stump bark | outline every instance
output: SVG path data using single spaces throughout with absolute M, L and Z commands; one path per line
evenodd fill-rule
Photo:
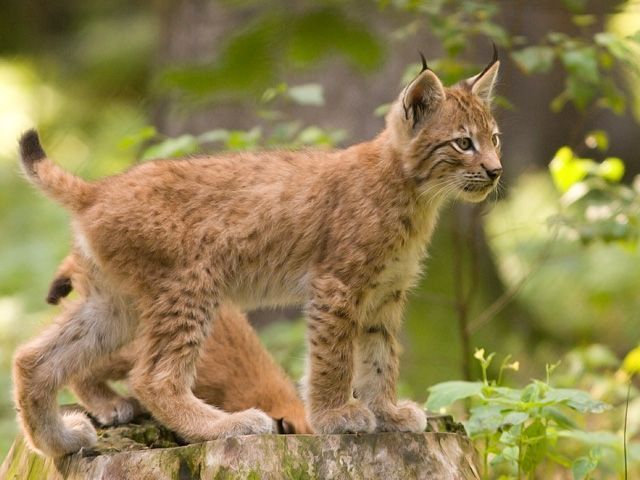
M 182 445 L 173 433 L 148 418 L 123 426 L 99 429 L 99 443 L 93 451 L 83 451 L 55 460 L 42 457 L 30 451 L 21 437 L 17 438 L 0 469 L 0 479 L 95 480 L 134 480 L 239 479 L 333 479 L 465 479 L 479 479 L 474 448 L 460 425 L 447 416 L 429 418 L 427 431 L 419 434 L 407 433 L 356 434 L 350 435 L 255 435 L 221 439 L 198 444 Z

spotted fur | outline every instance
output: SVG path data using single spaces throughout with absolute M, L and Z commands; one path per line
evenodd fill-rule
M 143 163 L 122 174 L 89 183 L 66 172 L 47 158 L 32 162 L 25 158 L 25 172 L 38 187 L 70 210 L 77 252 L 89 273 L 90 294 L 74 309 L 67 311 L 56 325 L 17 352 L 14 364 L 15 396 L 21 422 L 31 445 L 50 455 L 60 455 L 91 444 L 95 435 L 87 420 L 61 418 L 55 406 L 55 392 L 85 365 L 91 365 L 136 337 L 141 346 L 129 378 L 134 394 L 153 415 L 188 440 L 201 441 L 222 435 L 219 413 L 193 395 L 195 365 L 206 337 L 216 334 L 216 318 L 223 304 L 233 303 L 242 307 L 304 304 L 307 312 L 309 349 L 305 398 L 310 425 L 320 433 L 424 430 L 425 414 L 415 403 L 396 400 L 395 389 L 399 370 L 397 338 L 408 290 L 415 284 L 441 206 L 448 197 L 480 202 L 494 187 L 500 174 L 498 130 L 489 108 L 499 62 L 494 62 L 478 76 L 446 89 L 431 69 L 424 70 L 398 97 L 386 118 L 386 128 L 373 140 L 338 151 L 319 150 L 250 152 Z M 260 419 L 255 416 L 229 427 L 233 434 L 263 431 Z

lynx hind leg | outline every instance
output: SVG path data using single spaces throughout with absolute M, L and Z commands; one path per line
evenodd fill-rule
M 108 304 L 89 298 L 69 305 L 56 322 L 35 339 L 19 348 L 14 357 L 13 367 L 14 395 L 19 421 L 28 443 L 33 449 L 49 456 L 57 457 L 93 446 L 96 442 L 96 432 L 87 416 L 77 412 L 60 415 L 56 400 L 56 393 L 75 376 L 91 368 L 96 359 L 117 349 L 124 341 L 129 329 L 127 325 L 121 325 L 109 318 L 111 310 Z
M 308 308 L 308 334 L 309 348 L 305 392 L 305 397 L 309 422 L 317 433 L 347 433 L 374 432 L 377 420 L 371 410 L 361 401 L 353 397 L 352 392 L 354 340 L 357 332 L 355 310 L 349 302 L 349 296 L 344 285 L 338 280 L 324 277 L 314 280 L 314 297 Z
M 251 434 L 271 433 L 273 429 L 273 420 L 260 410 L 252 409 L 234 413 L 227 413 L 203 402 L 192 394 L 196 360 L 203 342 L 209 332 L 210 317 L 215 331 L 215 314 L 218 304 L 209 299 L 216 297 L 208 293 L 196 295 L 191 291 L 179 291 L 164 298 L 158 297 L 141 313 L 141 353 L 137 355 L 135 366 L 131 372 L 129 382 L 136 396 L 156 419 L 179 434 L 185 441 L 198 442 L 222 437 Z M 204 304 L 194 303 L 193 298 L 203 299 Z
M 131 369 L 133 363 L 131 358 L 121 352 L 111 355 L 100 361 L 92 370 L 74 378 L 69 385 L 81 403 L 99 424 L 107 426 L 128 423 L 144 411 L 138 400 L 132 397 L 123 397 L 111 388 L 107 382 L 109 380 L 120 380 L 125 378 Z
M 423 432 L 426 427 L 426 412 L 417 403 L 407 400 L 396 401 L 396 389 L 399 372 L 399 345 L 397 339 L 397 333 L 399 329 L 401 310 L 394 302 L 400 302 L 402 295 L 395 294 L 390 296 L 389 304 L 383 305 L 375 321 L 362 329 L 356 341 L 356 372 L 354 386 L 355 394 L 375 413 L 377 424 L 377 431 Z

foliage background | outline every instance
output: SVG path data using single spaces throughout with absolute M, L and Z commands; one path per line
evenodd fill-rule
M 545 376 L 545 364 L 564 358 L 557 382 L 578 383 L 597 397 L 615 404 L 605 420 L 590 424 L 621 434 L 624 385 L 615 375 L 620 360 L 640 339 L 638 320 L 640 274 L 637 238 L 630 231 L 611 243 L 596 233 L 585 245 L 573 234 L 548 222 L 564 208 L 546 168 L 560 146 L 568 145 L 589 158 L 621 157 L 627 166 L 623 182 L 629 183 L 640 170 L 637 143 L 638 87 L 637 50 L 632 41 L 620 42 L 640 29 L 640 5 L 634 1 L 543 0 L 539 2 L 451 0 L 323 1 L 258 2 L 250 0 L 157 2 L 7 0 L 0 22 L 0 306 L 0 459 L 9 447 L 16 428 L 10 396 L 10 362 L 13 348 L 55 317 L 56 308 L 46 306 L 43 299 L 54 270 L 69 248 L 67 213 L 32 190 L 18 173 L 15 148 L 20 132 L 37 124 L 49 153 L 67 168 L 88 179 L 115 173 L 144 158 L 276 145 L 346 145 L 372 137 L 382 128 L 384 105 L 393 99 L 418 66 L 417 49 L 425 53 L 433 69 L 448 83 L 473 73 L 490 58 L 490 41 L 497 43 L 503 60 L 497 113 L 503 133 L 504 190 L 501 197 L 476 208 L 452 206 L 445 211 L 432 248 L 424 281 L 413 295 L 406 321 L 401 393 L 423 401 L 431 384 L 456 378 L 477 379 L 480 372 L 471 361 L 474 346 L 511 354 L 520 361 L 520 369 L 508 379 L 515 384 Z M 296 312 L 259 312 L 253 316 L 267 345 L 294 376 L 299 376 L 304 352 L 304 327 Z M 632 438 L 640 429 L 640 401 L 632 397 L 628 430 Z M 605 476 L 619 471 L 614 461 Z

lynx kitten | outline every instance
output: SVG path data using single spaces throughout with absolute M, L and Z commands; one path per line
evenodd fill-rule
M 67 172 L 48 159 L 34 130 L 26 133 L 20 140 L 23 167 L 30 180 L 71 212 L 76 249 L 88 267 L 91 287 L 86 298 L 42 335 L 17 351 L 14 363 L 15 398 L 20 421 L 31 446 L 55 457 L 94 443 L 96 434 L 88 418 L 78 415 L 60 417 L 55 401 L 57 390 L 82 369 L 88 368 L 136 337 L 142 346 L 129 377 L 135 396 L 160 421 L 189 441 L 203 441 L 227 434 L 270 432 L 271 418 L 255 409 L 229 415 L 199 400 L 192 392 L 196 360 L 208 333 L 216 334 L 216 313 L 224 302 L 246 308 L 304 303 L 308 319 L 308 367 L 305 397 L 308 419 L 315 432 L 423 431 L 426 423 L 425 412 L 411 401 L 397 401 L 398 337 L 407 291 L 414 285 L 442 203 L 453 196 L 474 202 L 484 199 L 495 186 L 501 173 L 498 127 L 490 112 L 491 96 L 499 65 L 496 57 L 480 74 L 446 89 L 425 63 L 423 70 L 404 90 L 388 112 L 385 129 L 373 140 L 338 151 L 264 151 L 146 162 L 118 175 L 89 183 Z

